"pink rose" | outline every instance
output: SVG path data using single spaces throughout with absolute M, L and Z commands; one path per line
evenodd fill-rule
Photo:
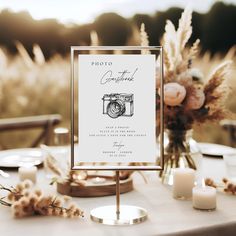
M 187 96 L 186 106 L 188 109 L 195 110 L 199 109 L 203 106 L 205 99 L 205 95 L 202 89 L 200 88 L 195 88 L 190 95 Z
M 164 85 L 164 103 L 167 105 L 172 106 L 176 106 L 181 104 L 184 99 L 186 95 L 186 91 L 185 87 L 177 83 L 173 83 L 168 83 Z

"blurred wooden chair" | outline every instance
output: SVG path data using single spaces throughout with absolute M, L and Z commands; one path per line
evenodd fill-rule
M 227 119 L 220 121 L 220 124 L 223 128 L 225 130 L 228 132 L 230 140 L 230 145 L 231 147 L 235 147 L 236 145 L 236 120 L 232 120 Z
M 61 115 L 57 114 L 52 114 L 50 115 L 44 115 L 36 116 L 24 117 L 14 118 L 0 119 L 0 133 L 3 132 L 31 129 L 40 128 L 42 129 L 42 132 L 37 136 L 33 142 L 32 141 L 31 147 L 35 147 L 42 143 L 49 145 L 54 127 L 61 122 Z

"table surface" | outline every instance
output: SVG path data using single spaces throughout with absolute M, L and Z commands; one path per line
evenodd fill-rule
M 176 200 L 172 198 L 171 186 L 162 185 L 158 179 L 156 172 L 144 172 L 149 182 L 146 184 L 138 173 L 134 173 L 134 191 L 121 195 L 121 204 L 128 205 L 135 205 L 145 208 L 148 212 L 148 220 L 140 224 L 129 226 L 108 226 L 92 222 L 89 215 L 90 211 L 94 208 L 101 206 L 115 204 L 115 196 L 91 198 L 75 198 L 73 199 L 85 213 L 84 219 L 67 219 L 55 217 L 31 217 L 20 219 L 14 219 L 10 213 L 8 207 L 0 206 L 0 235 L 14 236 L 17 235 L 42 235 L 50 233 L 50 236 L 56 236 L 64 234 L 68 236 L 73 235 L 114 235 L 187 235 L 235 235 L 236 227 L 236 196 L 227 195 L 220 192 L 217 193 L 217 210 L 210 212 L 200 211 L 192 208 L 191 201 L 186 201 Z M 211 177 L 218 181 L 226 175 L 223 159 L 205 158 L 204 156 L 202 164 L 202 177 Z M 56 193 L 55 188 L 49 185 L 49 180 L 45 178 L 45 174 L 43 169 L 38 171 L 38 180 L 37 185 L 47 192 L 51 192 Z M 18 182 L 18 176 L 16 172 L 10 171 L 11 178 L 7 179 L 0 176 L 0 183 L 8 186 L 13 185 Z

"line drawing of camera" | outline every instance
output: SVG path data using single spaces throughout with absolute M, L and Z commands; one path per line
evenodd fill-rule
M 134 112 L 134 103 L 133 99 L 134 95 L 133 94 L 119 93 L 112 93 L 110 94 L 104 94 L 103 99 L 102 97 L 103 103 L 103 114 L 106 114 L 112 118 L 117 118 L 121 116 L 125 116 L 129 117 L 133 116 Z

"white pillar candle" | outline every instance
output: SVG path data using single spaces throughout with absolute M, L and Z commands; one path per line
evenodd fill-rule
M 193 188 L 193 196 L 192 201 L 193 207 L 197 209 L 208 210 L 212 210 L 216 208 L 216 190 L 214 187 L 208 186 L 197 186 Z
M 190 199 L 192 195 L 192 189 L 194 186 L 195 174 L 195 170 L 194 170 L 190 168 L 177 168 L 173 170 L 173 197 L 179 199 Z
M 37 167 L 35 166 L 26 166 L 28 165 L 19 167 L 18 171 L 20 180 L 23 181 L 27 179 L 31 180 L 34 184 L 36 181 Z

